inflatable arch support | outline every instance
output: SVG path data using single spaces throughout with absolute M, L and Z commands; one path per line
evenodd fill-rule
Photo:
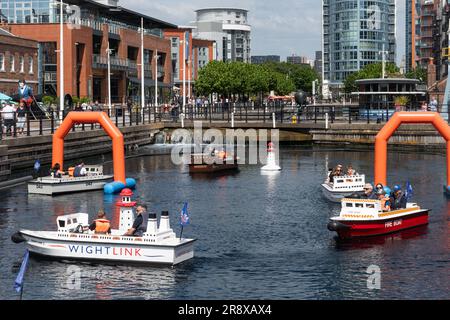
M 387 156 L 388 142 L 391 137 L 402 124 L 432 124 L 447 142 L 447 189 L 450 185 L 450 127 L 444 119 L 438 113 L 430 112 L 397 112 L 377 135 L 375 145 L 375 183 L 380 183 L 386 186 L 387 184 Z
M 125 163 L 124 140 L 123 135 L 107 115 L 105 112 L 70 112 L 66 117 L 60 127 L 56 131 L 53 136 L 53 142 L 52 163 L 53 167 L 58 162 L 63 169 L 64 161 L 64 140 L 71 130 L 73 125 L 81 123 L 84 124 L 99 124 L 112 139 L 113 164 L 114 176 L 114 180 L 113 187 L 105 188 L 105 192 L 110 193 L 119 191 L 125 187 L 133 187 L 135 183 L 133 179 L 126 179 L 125 170 Z

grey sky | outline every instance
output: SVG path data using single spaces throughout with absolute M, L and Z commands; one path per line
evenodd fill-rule
M 313 58 L 315 50 L 321 50 L 321 0 L 315 0 L 205 0 L 124 0 L 120 0 L 120 5 L 178 25 L 186 25 L 195 20 L 195 10 L 210 7 L 235 7 L 249 10 L 249 22 L 252 27 L 252 55 L 280 55 L 284 61 L 287 56 L 294 54 L 301 55 Z M 399 62 L 404 55 L 405 5 L 405 0 L 397 0 L 397 41 L 398 45 L 397 56 Z

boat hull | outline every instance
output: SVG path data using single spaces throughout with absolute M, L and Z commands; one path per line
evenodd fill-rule
M 194 257 L 194 251 L 193 247 L 195 240 L 191 239 L 185 239 L 176 244 L 170 245 L 162 245 L 142 243 L 137 244 L 121 243 L 89 243 L 78 241 L 61 241 L 36 237 L 21 231 L 21 233 L 25 240 L 26 246 L 31 253 L 53 259 L 80 260 L 107 262 L 140 263 L 153 264 L 176 265 Z
M 346 198 L 352 195 L 358 191 L 342 192 L 338 192 L 332 191 L 324 184 L 320 187 L 322 188 L 322 192 L 325 198 L 331 202 L 340 203 L 342 199 Z
M 238 164 L 203 164 L 201 165 L 190 165 L 189 168 L 189 172 L 192 173 L 211 173 L 223 171 L 233 170 L 237 170 L 238 168 Z
M 327 226 L 330 231 L 336 231 L 340 239 L 347 239 L 369 237 L 384 235 L 393 233 L 421 226 L 427 225 L 428 223 L 429 210 L 422 210 L 412 214 L 377 220 L 358 221 L 354 221 L 338 219 L 332 219 Z
M 72 180 L 68 179 L 60 179 L 62 180 L 54 179 L 53 181 L 50 179 L 34 180 L 28 183 L 28 194 L 51 195 L 55 195 L 79 192 L 93 191 L 98 190 L 103 190 L 105 184 L 113 180 L 113 176 L 102 176 L 101 178 L 83 179 Z

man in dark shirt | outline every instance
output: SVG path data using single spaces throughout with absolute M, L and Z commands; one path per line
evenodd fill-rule
M 405 209 L 407 206 L 407 198 L 405 194 L 403 192 L 400 186 L 396 185 L 394 188 L 394 189 L 393 193 L 391 197 L 392 209 L 394 210 L 398 210 Z
M 144 232 L 146 231 L 145 228 L 143 215 L 146 211 L 148 206 L 140 204 L 136 208 L 137 217 L 136 218 L 131 229 L 128 230 L 126 234 L 123 235 L 126 236 L 131 236 L 142 237 Z

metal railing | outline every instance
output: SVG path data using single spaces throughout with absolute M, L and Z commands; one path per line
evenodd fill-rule
M 329 124 L 381 124 L 387 122 L 396 111 L 422 111 L 421 106 L 417 105 L 408 106 L 401 110 L 396 110 L 390 107 L 375 109 L 366 108 L 356 105 L 345 105 L 331 104 L 300 106 L 290 104 L 270 103 L 259 105 L 252 103 L 231 103 L 224 102 L 209 104 L 189 104 L 185 105 L 183 121 L 201 121 L 223 125 L 224 121 L 230 125 L 234 123 L 236 127 L 240 124 L 289 124 L 294 127 L 298 125 Z M 183 108 L 180 104 L 172 105 L 167 104 L 154 106 L 149 99 L 146 107 L 142 109 L 136 106 L 130 108 L 120 105 L 115 105 L 111 111 L 105 106 L 93 111 L 105 111 L 118 128 L 155 123 L 178 123 L 182 122 Z M 41 118 L 35 119 L 31 114 L 26 113 L 25 117 L 19 117 L 17 112 L 1 113 L 0 124 L 2 129 L 0 139 L 7 139 L 25 136 L 39 136 L 53 134 L 59 125 L 58 112 L 49 109 L 47 113 L 48 118 Z M 72 132 L 92 130 L 98 130 L 100 126 L 93 124 L 79 124 L 72 127 Z M 450 121 L 450 105 L 446 108 L 439 106 L 438 110 L 446 121 Z

